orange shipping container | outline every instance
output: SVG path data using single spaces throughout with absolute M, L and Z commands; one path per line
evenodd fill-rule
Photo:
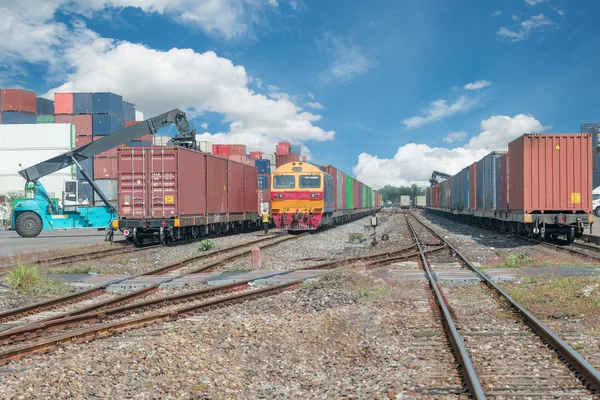
M 125 127 L 127 128 L 137 124 L 143 121 L 125 121 Z
M 78 115 L 73 115 L 73 122 L 75 125 L 76 135 L 87 136 L 92 136 L 92 114 L 82 114 Z
M 73 93 L 55 93 L 54 97 L 55 103 L 55 115 L 62 114 L 73 114 Z
M 509 177 L 509 211 L 526 213 L 547 212 L 562 212 L 566 211 L 592 213 L 592 138 L 590 134 L 527 134 L 509 143 L 508 171 Z
M 83 146 L 92 142 L 92 136 L 76 136 L 76 148 L 82 147 Z

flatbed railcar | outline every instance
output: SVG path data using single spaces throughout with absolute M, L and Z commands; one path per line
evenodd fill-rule
M 509 152 L 492 152 L 479 161 L 468 166 L 446 180 L 427 189 L 426 209 L 436 212 L 459 222 L 472 223 L 543 241 L 563 236 L 569 243 L 582 236 L 586 228 L 592 228 L 594 221 L 592 206 L 592 181 L 591 136 L 587 134 L 526 134 L 509 143 Z
M 318 166 L 302 161 L 288 163 L 278 167 L 271 175 L 271 198 L 272 218 L 277 228 L 289 231 L 306 231 L 315 230 L 328 226 L 344 223 L 361 218 L 381 210 L 382 199 L 380 194 L 366 185 L 345 174 L 331 165 L 325 166 Z
M 128 240 L 140 245 L 147 241 L 167 242 L 193 239 L 208 235 L 255 229 L 258 225 L 258 176 L 256 168 L 230 160 L 178 146 L 123 147 L 118 150 L 118 219 L 113 221 L 113 228 L 122 230 Z

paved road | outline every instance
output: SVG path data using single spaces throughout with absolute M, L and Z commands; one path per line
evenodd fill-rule
M 75 229 L 69 230 L 43 231 L 37 238 L 22 238 L 14 231 L 0 231 L 0 256 L 6 256 L 14 254 L 23 253 L 45 251 L 63 248 L 70 248 L 104 243 L 105 231 L 99 231 L 95 229 Z M 115 234 L 115 241 L 119 240 L 123 240 L 123 236 L 118 230 Z

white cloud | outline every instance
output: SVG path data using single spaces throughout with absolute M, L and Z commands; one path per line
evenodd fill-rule
M 201 125 L 201 126 L 204 130 L 208 130 L 208 126 L 209 127 L 207 122 L 203 122 Z
M 533 16 L 526 20 L 520 23 L 518 30 L 512 30 L 505 27 L 501 27 L 497 33 L 497 35 L 503 38 L 511 39 L 513 41 L 521 41 L 525 40 L 529 38 L 532 30 L 538 28 L 554 25 L 554 23 L 542 13 L 537 15 Z
M 502 15 L 502 10 L 497 10 L 493 12 L 492 15 L 492 16 L 496 17 Z
M 491 86 L 491 82 L 490 82 L 486 80 L 479 80 L 465 85 L 464 88 L 468 90 L 476 90 Z
M 517 21 L 521 19 L 520 16 L 514 13 L 513 13 L 511 17 L 511 18 L 513 21 Z
M 336 81 L 347 82 L 367 72 L 374 65 L 367 57 L 363 55 L 358 47 L 340 36 L 328 34 L 326 33 L 322 42 L 325 51 L 333 57 L 333 61 L 327 72 L 323 74 L 324 78 L 332 82 Z
M 304 105 L 306 106 L 313 109 L 323 109 L 324 107 L 324 106 L 317 102 L 309 102 Z
M 197 53 L 190 49 L 174 49 L 164 52 L 133 43 L 110 41 L 109 47 L 96 50 L 90 45 L 86 54 L 81 54 L 77 61 L 72 60 L 75 70 L 69 77 L 69 81 L 54 90 L 59 91 L 111 91 L 121 94 L 149 116 L 156 115 L 176 107 L 185 110 L 192 108 L 198 113 L 208 111 L 223 114 L 225 123 L 229 123 L 229 131 L 202 135 L 202 140 L 229 143 L 235 142 L 248 143 L 251 148 L 271 151 L 274 144 L 280 139 L 301 141 L 312 140 L 324 141 L 333 139 L 335 132 L 326 131 L 314 125 L 322 116 L 304 111 L 292 102 L 285 93 L 279 93 L 276 99 L 271 99 L 248 88 L 249 78 L 244 67 L 233 64 L 230 60 L 218 56 L 213 52 Z
M 547 129 L 536 119 L 530 115 L 521 114 L 514 117 L 502 116 L 493 116 L 481 122 L 482 132 L 463 146 L 453 148 L 431 147 L 426 144 L 409 143 L 399 148 L 393 158 L 387 159 L 365 153 L 359 155 L 357 164 L 353 169 L 355 176 L 361 181 L 375 188 L 380 188 L 387 184 L 398 185 L 408 185 L 412 183 L 426 182 L 430 178 L 432 171 L 436 170 L 453 174 L 459 171 L 471 163 L 479 160 L 491 151 L 498 150 L 506 150 L 508 143 L 524 133 L 535 133 L 542 132 Z
M 309 98 L 314 99 L 315 97 L 313 93 L 309 92 L 307 94 Z
M 458 132 L 453 132 L 448 134 L 443 140 L 445 142 L 452 143 L 455 141 L 463 141 L 466 136 L 467 136 L 466 132 L 462 131 Z
M 430 106 L 422 111 L 420 115 L 411 117 L 403 121 L 404 125 L 409 129 L 415 129 L 432 123 L 453 115 L 466 112 L 476 107 L 479 103 L 479 99 L 470 97 L 466 95 L 462 95 L 452 104 L 449 106 L 447 100 L 441 99 L 436 100 L 430 103 Z
M 555 12 L 562 17 L 563 16 L 567 15 L 566 14 L 563 10 L 558 8 L 559 7 L 554 6 L 552 7 Z
M 535 6 L 535 5 L 543 3 L 549 1 L 547 0 L 525 0 L 526 3 L 531 6 Z

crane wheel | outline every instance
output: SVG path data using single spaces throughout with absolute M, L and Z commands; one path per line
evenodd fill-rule
M 42 230 L 42 223 L 41 219 L 37 213 L 29 211 L 23 213 L 17 218 L 16 223 L 16 230 L 18 234 L 22 237 L 28 238 L 37 237 Z

